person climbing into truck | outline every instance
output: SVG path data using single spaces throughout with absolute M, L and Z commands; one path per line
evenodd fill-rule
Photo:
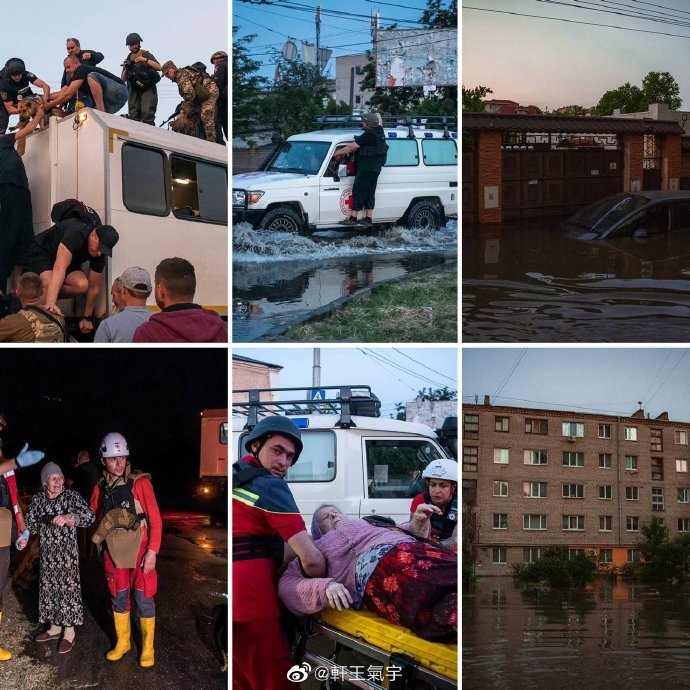
M 238 690 L 293 690 L 295 686 L 286 676 L 291 666 L 290 649 L 280 619 L 280 608 L 277 590 L 278 572 L 282 565 L 296 556 L 299 560 L 301 570 L 308 576 L 324 576 L 326 566 L 321 552 L 315 547 L 285 479 L 288 469 L 296 463 L 303 449 L 300 430 L 292 419 L 277 415 L 262 418 L 247 435 L 243 442 L 247 455 L 233 465 L 233 685 Z
M 433 461 L 423 470 L 422 477 L 426 482 L 426 488 L 413 499 L 410 507 L 411 515 L 415 512 L 418 506 L 424 502 L 436 508 L 430 519 L 431 523 L 430 539 L 457 553 L 457 529 L 458 521 L 457 498 L 457 461 L 442 458 Z

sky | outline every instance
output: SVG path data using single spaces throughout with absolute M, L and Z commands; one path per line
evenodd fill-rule
M 145 3 L 132 0 L 120 0 L 116 3 L 90 3 L 80 6 L 45 0 L 32 4 L 22 30 L 5 32 L 1 65 L 14 56 L 24 59 L 28 70 L 50 85 L 52 90 L 59 90 L 63 69 L 62 61 L 66 55 L 65 43 L 68 37 L 78 38 L 83 49 L 92 49 L 104 54 L 105 58 L 98 66 L 120 77 L 121 64 L 128 53 L 124 38 L 130 33 L 139 33 L 142 38 L 142 48 L 151 52 L 161 64 L 170 58 L 179 66 L 185 66 L 197 61 L 205 63 L 211 74 L 214 70 L 209 58 L 216 50 L 224 50 L 229 53 L 228 3 L 222 0 L 203 0 L 194 4 L 191 12 L 189 2 L 181 0 L 168 0 L 164 3 Z M 159 103 L 155 123 L 159 124 L 171 115 L 180 99 L 176 85 L 164 78 L 158 84 Z
M 270 79 L 274 78 L 275 64 L 271 64 L 271 48 L 281 49 L 289 37 L 294 38 L 299 52 L 302 41 L 316 43 L 315 6 L 321 6 L 321 46 L 334 49 L 327 67 L 326 73 L 335 76 L 335 56 L 362 54 L 372 47 L 370 17 L 373 12 L 378 11 L 380 16 L 380 26 L 385 29 L 395 22 L 398 28 L 422 28 L 418 22 L 427 4 L 425 0 L 405 0 L 401 3 L 363 0 L 351 0 L 345 4 L 331 0 L 266 0 L 264 5 L 251 4 L 257 0 L 233 0 L 233 25 L 239 27 L 237 38 L 256 33 L 256 37 L 250 45 L 250 57 L 265 63 L 259 74 Z M 355 16 L 334 16 L 332 12 L 345 12 Z
M 321 384 L 325 386 L 332 385 L 369 385 L 382 402 L 381 417 L 395 417 L 397 402 L 411 401 L 415 399 L 419 390 L 423 388 L 448 388 L 457 391 L 457 350 L 453 348 L 341 348 L 321 347 Z M 302 389 L 312 387 L 313 348 L 256 348 L 232 348 L 234 354 L 285 367 L 279 374 L 279 387 L 296 387 Z
M 41 348 L 19 349 L 2 347 L 0 354 L 0 411 L 9 423 L 2 435 L 5 457 L 12 457 L 26 440 L 33 448 L 45 451 L 47 458 L 67 469 L 70 458 L 84 448 L 95 458 L 100 441 L 106 433 L 117 430 L 128 440 L 133 468 L 151 472 L 155 486 L 165 499 L 184 502 L 199 476 L 200 413 L 202 409 L 227 408 L 227 350 L 223 348 Z M 36 467 L 21 471 L 25 481 L 35 479 Z
M 638 410 L 640 400 L 643 408 L 653 419 L 666 410 L 671 421 L 690 422 L 690 351 L 684 348 L 512 348 L 465 348 L 462 357 L 462 401 L 473 404 L 477 395 L 479 404 L 483 403 L 484 395 L 489 395 L 495 404 L 521 407 L 604 413 L 627 416 Z
M 488 98 L 507 99 L 552 110 L 565 105 L 594 106 L 603 94 L 628 82 L 638 86 L 650 71 L 670 72 L 679 84 L 684 109 L 690 110 L 690 73 L 687 68 L 690 45 L 690 6 L 686 0 L 661 0 L 655 3 L 638 0 L 622 0 L 618 2 L 566 0 L 559 2 L 531 0 L 464 0 L 462 16 L 462 80 L 465 87 L 487 86 L 494 91 Z M 611 11 L 645 13 L 652 21 L 599 11 L 606 5 Z M 605 24 L 679 36 L 644 33 L 591 25 Z M 569 22 L 537 17 L 559 18 Z M 588 21 L 590 25 L 570 23 Z M 527 18 L 518 14 L 535 15 Z

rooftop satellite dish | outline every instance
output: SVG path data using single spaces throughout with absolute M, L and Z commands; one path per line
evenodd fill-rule
M 290 61 L 294 61 L 297 55 L 297 48 L 294 40 L 290 39 L 284 45 L 282 51 L 282 55 L 285 60 Z

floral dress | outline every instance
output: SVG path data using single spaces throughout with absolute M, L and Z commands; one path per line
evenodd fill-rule
M 33 497 L 25 519 L 26 525 L 31 534 L 39 536 L 40 571 L 39 590 L 39 621 L 64 626 L 83 625 L 83 610 L 80 580 L 78 543 L 76 536 L 76 527 L 51 525 L 52 518 L 60 515 L 73 514 L 78 527 L 87 527 L 94 523 L 95 516 L 81 496 L 73 490 L 65 489 L 56 497 L 50 500 L 44 489 Z

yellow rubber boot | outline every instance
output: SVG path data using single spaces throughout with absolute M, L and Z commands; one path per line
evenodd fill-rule
M 107 661 L 119 661 L 131 648 L 130 635 L 131 637 L 130 612 L 120 613 L 114 612 L 114 618 L 117 641 L 115 647 L 106 654 Z
M 155 622 L 155 617 L 150 617 L 148 618 L 140 618 L 140 622 L 142 635 L 142 650 L 139 662 L 140 667 L 150 667 L 154 665 L 154 644 Z
M 11 652 L 0 647 L 0 662 L 9 660 L 13 657 L 12 656 Z M 2 620 L 2 613 L 0 610 L 0 624 Z

